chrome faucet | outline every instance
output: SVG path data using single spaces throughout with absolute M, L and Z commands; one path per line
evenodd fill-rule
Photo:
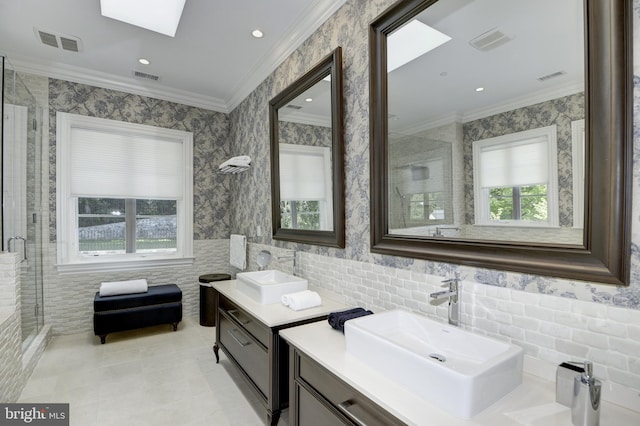
M 430 294 L 430 298 L 437 300 L 448 298 L 448 321 L 450 325 L 459 326 L 460 310 L 459 296 L 460 286 L 460 279 L 458 273 L 456 273 L 454 278 L 447 279 L 442 281 L 444 283 L 449 285 L 449 289 L 433 293 Z
M 296 274 L 296 251 L 291 249 L 290 253 L 284 255 L 280 255 L 276 256 L 276 261 L 281 262 L 289 260 L 293 260 L 293 273 L 294 277 Z
M 441 237 L 446 235 L 442 232 L 442 230 L 459 230 L 459 227 L 451 226 L 436 226 L 435 230 L 433 234 L 434 237 Z

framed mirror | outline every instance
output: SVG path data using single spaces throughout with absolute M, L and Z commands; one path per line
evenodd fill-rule
M 270 115 L 271 169 L 272 195 L 273 238 L 279 240 L 345 248 L 344 162 L 343 118 L 343 96 L 342 53 L 339 47 L 318 64 L 272 99 L 269 105 Z
M 371 154 L 371 228 L 372 252 L 527 273 L 614 284 L 629 284 L 632 155 L 632 105 L 631 4 L 625 0 L 447 0 L 401 0 L 378 17 L 370 26 Z

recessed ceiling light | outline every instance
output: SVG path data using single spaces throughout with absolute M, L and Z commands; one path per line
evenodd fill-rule
M 163 0 L 161 3 L 156 0 L 100 0 L 101 8 L 101 14 L 106 17 L 114 19 L 169 36 L 174 38 L 186 0 Z
M 475 89 L 476 92 L 480 92 L 484 91 L 484 88 L 483 87 L 479 87 Z
M 264 35 L 262 31 L 258 29 L 256 29 L 251 32 L 253 33 L 251 33 L 254 38 L 262 38 Z
M 150 63 L 149 59 L 141 58 L 138 60 L 140 64 L 147 65 L 151 64 Z
M 305 101 L 307 102 L 311 102 L 314 100 L 311 98 L 306 98 Z
M 390 72 L 423 55 L 449 41 L 452 38 L 432 28 L 417 20 L 413 20 L 406 25 L 394 32 L 388 37 L 387 44 L 387 72 Z

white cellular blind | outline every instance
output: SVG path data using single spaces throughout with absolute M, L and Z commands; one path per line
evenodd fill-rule
M 182 143 L 174 140 L 158 139 L 148 136 L 119 134 L 87 129 L 71 127 L 71 196 L 98 196 L 103 197 L 173 199 L 181 198 L 184 188 L 183 157 Z
M 544 137 L 537 137 L 517 142 L 483 147 L 480 152 L 480 184 L 482 188 L 506 187 L 546 183 L 549 179 L 548 161 L 549 155 L 548 139 Z
M 326 168 L 325 158 L 330 149 L 321 147 L 304 147 L 306 152 L 296 152 L 292 150 L 282 149 L 282 143 L 279 156 L 280 166 L 280 198 L 284 201 L 293 201 L 326 200 L 326 186 L 325 184 L 327 177 L 325 172 Z

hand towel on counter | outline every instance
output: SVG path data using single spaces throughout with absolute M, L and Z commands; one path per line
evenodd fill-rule
M 363 308 L 359 307 L 343 311 L 330 313 L 328 317 L 328 321 L 331 327 L 344 333 L 344 323 L 349 320 L 363 316 L 370 315 L 374 313 L 370 310 L 366 310 Z
M 246 236 L 242 235 L 232 234 L 230 236 L 230 264 L 233 266 L 242 270 L 246 270 Z
M 282 303 L 286 306 L 293 310 L 297 311 L 306 309 L 316 307 L 321 305 L 321 299 L 320 295 L 316 292 L 309 290 L 305 290 L 303 291 L 297 292 L 283 295 L 281 298 Z
M 99 290 L 100 296 L 110 296 L 115 295 L 139 293 L 143 293 L 148 291 L 148 284 L 146 279 L 136 279 L 138 280 L 133 280 L 110 282 L 102 282 Z
M 220 170 L 224 169 L 224 168 L 229 166 L 242 167 L 249 167 L 251 162 L 251 158 L 250 157 L 245 155 L 243 155 L 239 156 L 233 157 L 226 161 L 222 163 L 219 167 Z

